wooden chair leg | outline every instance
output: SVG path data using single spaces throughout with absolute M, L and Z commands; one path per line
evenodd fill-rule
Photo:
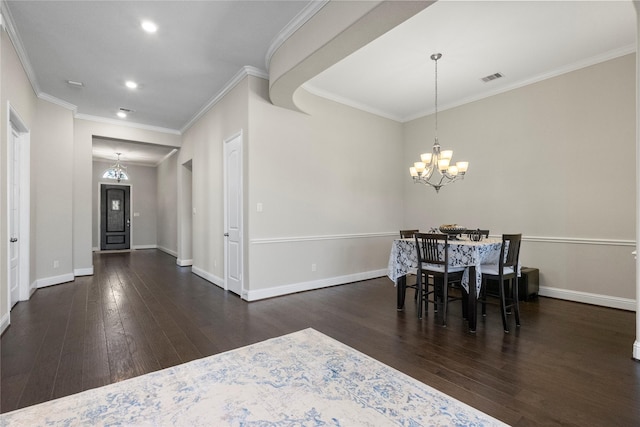
M 422 319 L 422 304 L 424 299 L 423 290 L 423 286 L 421 278 L 421 273 L 419 270 L 417 277 L 417 284 L 416 282 L 417 288 L 418 297 L 417 300 L 417 315 L 418 319 Z
M 429 292 L 430 280 L 429 275 L 425 274 L 423 278 L 423 282 L 426 290 L 425 293 L 425 312 L 428 316 L 429 304 L 429 300 L 428 296 L 430 291 Z
M 461 290 L 460 291 L 462 294 L 462 310 L 463 318 L 464 320 L 468 320 L 468 310 L 469 294 L 461 286 Z
M 520 325 L 519 301 L 518 288 L 518 279 L 516 276 L 513 280 L 513 290 L 512 295 L 513 301 L 512 303 L 514 307 L 514 311 L 516 323 L 516 326 L 519 327 Z
M 486 289 L 488 285 L 488 284 L 487 280 L 483 281 L 480 296 L 482 300 L 481 308 L 481 312 L 483 317 L 486 317 Z M 473 285 L 470 282 L 469 286 Z
M 441 306 L 442 304 L 442 327 L 446 327 L 447 312 L 448 298 L 448 281 L 443 279 L 442 288 L 442 292 L 443 296 Z
M 500 277 L 499 284 L 499 291 L 501 311 L 502 318 L 503 324 L 503 328 L 505 333 L 509 333 L 509 330 L 507 322 L 506 304 L 505 297 L 505 287 L 506 283 Z

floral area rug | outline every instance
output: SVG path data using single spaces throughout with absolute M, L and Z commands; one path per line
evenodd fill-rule
M 490 426 L 505 425 L 497 420 L 392 368 L 377 361 L 313 329 L 301 331 L 127 380 L 0 415 L 0 426 L 68 426 L 91 425 L 127 426 L 431 426 Z

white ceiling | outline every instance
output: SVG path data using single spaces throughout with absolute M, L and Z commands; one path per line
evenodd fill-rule
M 266 55 L 279 33 L 309 5 L 308 1 L 40 1 L 5 1 L 18 41 L 18 49 L 27 65 L 27 71 L 38 95 L 75 106 L 77 115 L 143 125 L 179 132 L 217 96 L 243 67 L 253 67 L 257 73 L 266 75 Z M 93 148 L 94 158 L 115 160 L 115 151 L 122 152 L 123 162 L 155 165 L 173 149 L 95 139 Z M 144 33 L 140 24 L 143 19 L 153 20 L 159 27 L 155 34 Z M 121 107 L 135 111 L 121 120 L 115 115 Z M 135 91 L 125 87 L 125 80 L 134 80 L 140 85 Z M 82 82 L 83 88 L 70 86 L 66 80 Z
M 40 96 L 53 97 L 77 107 L 77 114 L 115 120 L 119 107 L 136 110 L 122 122 L 182 131 L 230 82 L 246 66 L 266 76 L 266 58 L 282 30 L 300 19 L 310 8 L 323 2 L 262 0 L 254 1 L 6 1 L 3 10 L 8 6 L 10 22 L 18 35 L 18 50 L 23 56 L 34 88 Z M 635 51 L 636 39 L 635 11 L 631 1 L 465 1 L 441 0 L 305 84 L 310 91 L 402 122 L 433 112 L 434 106 L 434 64 L 428 57 L 440 51 L 444 55 L 439 62 L 439 106 L 441 110 Z M 96 142 L 93 155 L 105 157 L 101 150 L 126 149 L 126 145 L 107 140 Z M 160 26 L 157 34 L 146 34 L 140 28 L 140 19 L 152 19 Z M 480 78 L 498 72 L 504 73 L 504 78 L 484 84 Z M 129 78 L 141 84 L 137 90 L 129 90 L 123 84 Z M 69 86 L 67 80 L 84 82 L 82 89 Z M 169 149 L 149 161 L 152 165 L 167 154 Z M 148 146 L 131 148 L 144 151 Z
M 636 48 L 636 15 L 632 1 L 473 1 L 441 0 L 306 83 L 304 87 L 314 93 L 399 121 L 406 121 L 434 112 L 434 62 L 429 57 L 434 53 L 443 53 L 438 63 L 438 99 L 440 109 L 455 106 L 633 52 Z M 481 78 L 498 72 L 505 74 L 503 78 L 485 84 Z

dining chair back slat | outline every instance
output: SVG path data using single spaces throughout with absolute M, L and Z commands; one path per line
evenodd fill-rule
M 460 282 L 462 278 L 462 272 L 459 268 L 454 272 L 449 273 L 449 236 L 445 234 L 429 233 L 417 233 L 414 235 L 417 254 L 418 268 L 417 280 L 418 294 L 418 317 L 422 319 L 422 310 L 423 301 L 425 304 L 425 311 L 428 312 L 428 307 L 429 301 L 433 303 L 436 312 L 441 305 L 442 319 L 442 324 L 446 327 L 447 304 L 449 300 L 448 289 L 450 284 L 456 282 Z M 433 286 L 432 290 L 428 290 L 430 285 Z
M 507 319 L 507 314 L 513 309 L 516 325 L 518 328 L 520 325 L 520 319 L 518 289 L 518 274 L 519 256 L 521 244 L 521 234 L 503 234 L 499 262 L 495 272 L 495 265 L 485 270 L 494 270 L 489 273 L 484 271 L 486 267 L 483 267 L 481 296 L 478 301 L 482 304 L 482 315 L 486 317 L 486 310 L 487 296 L 499 297 L 504 333 L 509 333 L 509 329 Z M 496 281 L 498 286 L 498 294 L 490 294 L 487 290 L 489 280 Z
M 519 261 L 519 257 L 521 242 L 521 234 L 504 234 L 503 237 L 503 244 L 501 248 L 501 253 L 500 260 L 503 260 L 501 268 L 499 265 L 499 271 L 504 271 L 504 267 L 512 267 L 516 272 Z M 505 249 L 506 246 L 509 249 Z M 507 253 L 505 256 L 505 250 Z

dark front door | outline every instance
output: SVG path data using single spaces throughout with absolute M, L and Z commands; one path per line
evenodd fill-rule
M 125 186 L 101 184 L 101 250 L 130 249 L 130 186 Z

